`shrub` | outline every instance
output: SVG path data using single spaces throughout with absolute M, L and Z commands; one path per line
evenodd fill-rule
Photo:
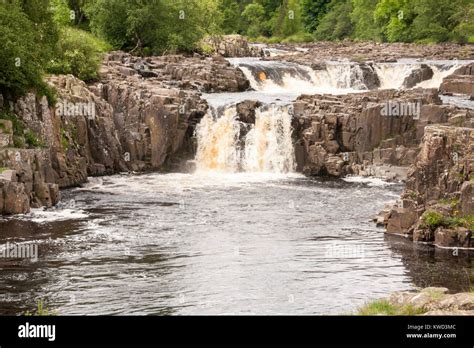
M 422 314 L 426 311 L 421 308 L 415 307 L 411 305 L 405 305 L 403 306 L 391 304 L 388 300 L 376 300 L 365 305 L 358 310 L 358 315 L 415 315 Z
M 314 40 L 313 36 L 311 34 L 301 32 L 303 33 L 298 33 L 290 36 L 281 41 L 283 42 L 281 43 L 300 43 L 313 42 Z
M 50 62 L 48 66 L 48 72 L 56 74 L 72 74 L 80 79 L 87 81 L 98 79 L 98 71 L 102 60 L 103 54 L 109 47 L 106 43 L 94 37 L 89 33 L 82 30 L 70 27 L 65 27 L 61 29 L 60 41 L 58 47 L 58 56 Z
M 433 231 L 438 227 L 442 225 L 444 217 L 441 213 L 434 211 L 428 211 L 423 214 L 423 221 L 425 225 Z

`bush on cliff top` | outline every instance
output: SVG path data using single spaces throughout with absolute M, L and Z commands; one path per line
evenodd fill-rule
M 94 80 L 98 78 L 98 71 L 103 57 L 103 53 L 107 51 L 109 47 L 106 43 L 96 38 L 89 33 L 82 30 L 71 27 L 65 27 L 61 29 L 60 40 L 58 44 L 58 52 L 55 58 L 50 61 L 47 68 L 48 72 L 56 74 L 72 74 L 85 81 Z

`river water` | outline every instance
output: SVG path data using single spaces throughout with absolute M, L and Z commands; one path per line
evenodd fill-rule
M 470 256 L 463 251 L 458 254 L 407 241 L 401 237 L 386 236 L 371 220 L 378 212 L 398 198 L 403 188 L 400 184 L 356 177 L 339 180 L 305 177 L 294 172 L 294 154 L 291 138 L 291 118 L 284 106 L 299 94 L 297 78 L 323 81 L 335 71 L 352 71 L 346 67 L 331 67 L 325 75 L 308 77 L 305 68 L 290 66 L 293 75 L 278 74 L 271 63 L 253 62 L 284 84 L 276 87 L 274 82 L 251 81 L 257 91 L 240 94 L 207 95 L 210 104 L 225 109 L 222 115 L 208 114 L 197 128 L 198 149 L 195 174 L 171 173 L 127 174 L 92 179 L 82 187 L 63 191 L 60 206 L 47 210 L 35 210 L 26 215 L 0 219 L 0 253 L 12 246 L 38 249 L 35 258 L 0 257 L 0 315 L 24 313 L 35 308 L 38 300 L 59 314 L 138 314 L 142 315 L 183 314 L 351 314 L 367 301 L 386 296 L 389 292 L 429 286 L 446 286 L 452 291 L 468 290 L 474 274 Z M 230 102 L 251 97 L 266 103 L 276 103 L 278 108 L 258 110 L 255 125 L 242 140 Z M 387 73 L 385 82 L 398 67 L 379 67 Z M 253 60 L 240 61 L 233 64 L 249 64 Z M 247 78 L 256 73 L 246 69 Z
M 38 245 L 39 256 L 36 262 L 12 259 L 0 261 L 0 314 L 20 314 L 35 307 L 35 300 L 43 299 L 48 307 L 63 314 L 350 314 L 368 300 L 385 296 L 392 291 L 410 289 L 414 286 L 441 285 L 457 290 L 468 287 L 471 270 L 468 257 L 405 242 L 402 238 L 388 240 L 381 229 L 375 227 L 371 219 L 386 203 L 395 201 L 402 189 L 400 185 L 388 184 L 376 179 L 366 181 L 357 177 L 351 181 L 310 179 L 294 174 L 167 174 L 121 175 L 93 180 L 84 187 L 63 192 L 63 206 L 49 211 L 36 210 L 27 216 L 0 221 L 2 232 L 0 243 L 33 243 Z

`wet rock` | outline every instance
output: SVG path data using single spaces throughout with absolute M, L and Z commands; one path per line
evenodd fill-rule
M 434 236 L 435 240 L 434 241 L 436 245 L 440 247 L 444 247 L 455 248 L 455 247 L 470 248 L 473 246 L 474 241 L 472 237 L 473 232 L 468 230 L 467 228 L 462 227 L 448 228 L 440 227 L 435 231 Z
M 18 183 L 5 181 L 0 180 L 0 195 L 2 196 L 0 208 L 0 213 L 7 215 L 14 214 L 22 214 L 30 212 L 30 201 L 28 196 L 25 191 L 25 187 L 22 183 Z
M 450 94 L 462 94 L 470 96 L 471 98 L 474 97 L 474 62 L 458 69 L 451 75 L 450 75 L 444 79 L 440 87 L 440 92 L 447 95 Z
M 408 234 L 411 227 L 416 221 L 418 217 L 416 212 L 412 209 L 404 208 L 393 208 L 389 213 L 387 217 L 388 222 L 386 228 L 387 233 L 400 234 Z
M 423 81 L 428 80 L 432 78 L 434 74 L 432 69 L 428 66 L 426 64 L 422 64 L 419 68 L 414 70 L 405 78 L 403 82 L 403 86 L 407 88 L 411 88 Z
M 244 101 L 239 103 L 236 105 L 237 119 L 241 122 L 249 124 L 253 124 L 255 123 L 255 119 L 256 109 L 262 105 L 261 102 L 248 100 L 249 101 Z

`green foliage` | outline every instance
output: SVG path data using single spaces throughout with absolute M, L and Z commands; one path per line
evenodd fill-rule
M 328 7 L 330 0 L 301 0 L 302 14 L 303 23 L 306 30 L 311 33 L 315 31 L 324 15 L 327 13 Z
M 474 215 L 468 215 L 463 217 L 453 216 L 443 216 L 441 213 L 433 211 L 428 211 L 423 214 L 422 220 L 425 226 L 429 228 L 432 231 L 436 230 L 436 228 L 441 227 L 451 228 L 460 227 L 464 227 L 474 232 Z
M 354 24 L 355 28 L 354 34 L 356 39 L 361 40 L 367 40 L 382 41 L 382 36 L 381 29 L 375 21 L 374 14 L 374 10 L 380 0 L 352 0 L 353 10 L 350 16 L 351 20 Z
M 0 113 L 0 119 L 8 120 L 12 122 L 13 135 L 14 145 L 15 148 L 26 148 L 24 147 L 32 148 L 43 147 L 43 143 L 41 141 L 34 132 L 26 128 L 25 124 L 20 120 L 14 114 L 10 113 Z
M 260 4 L 256 3 L 252 3 L 247 5 L 242 13 L 242 17 L 245 19 L 249 26 L 247 30 L 247 34 L 254 37 L 262 34 L 264 29 L 263 25 L 263 21 L 265 13 L 265 8 Z
M 422 314 L 426 311 L 424 309 L 416 307 L 412 305 L 403 305 L 405 306 L 391 304 L 388 300 L 376 300 L 365 305 L 358 310 L 358 315 L 366 315 L 364 316 L 373 315 L 396 315 L 394 316 L 403 315 L 417 315 Z
M 25 9 L 16 2 L 0 2 L 0 34 L 2 45 L 0 52 L 0 93 L 9 98 L 13 99 L 23 95 L 31 89 L 35 89 L 41 94 L 51 93 L 42 79 L 43 69 L 46 63 L 52 56 L 56 38 L 55 26 L 50 13 L 42 8 L 37 10 L 43 17 L 37 15 L 31 4 L 43 6 L 44 1 L 21 2 Z
M 284 0 L 278 11 L 275 15 L 273 29 L 273 33 L 278 36 L 287 37 L 295 34 L 303 30 L 301 15 L 301 9 L 298 0 Z
M 61 39 L 58 46 L 58 54 L 48 65 L 48 71 L 55 74 L 72 74 L 81 79 L 86 81 L 98 79 L 98 70 L 102 60 L 103 53 L 107 50 L 108 46 L 106 43 L 94 37 L 89 33 L 82 30 L 71 27 L 64 27 L 61 31 Z
M 441 213 L 434 211 L 426 211 L 423 215 L 422 219 L 423 219 L 424 224 L 433 231 L 438 227 L 442 225 L 444 218 L 444 217 Z
M 143 54 L 145 48 L 153 54 L 181 51 L 192 51 L 198 47 L 198 43 L 205 35 L 219 32 L 222 17 L 217 0 L 153 0 L 147 1 L 125 0 L 96 0 L 85 7 L 86 13 L 90 20 L 90 26 L 93 32 L 108 42 L 116 49 L 123 49 Z
M 52 311 L 47 308 L 44 306 L 44 302 L 43 300 L 39 300 L 37 303 L 37 307 L 35 311 L 32 312 L 28 311 L 23 315 L 28 316 L 56 316 L 57 314 L 57 312 L 56 311 Z
M 328 5 L 329 11 L 322 19 L 315 33 L 315 38 L 319 40 L 341 40 L 347 37 L 351 37 L 354 29 L 351 20 L 350 15 L 352 11 L 352 2 L 349 0 L 338 1 L 340 0 L 334 0 Z
M 305 43 L 314 41 L 314 39 L 312 35 L 308 33 L 301 32 L 290 36 L 286 38 L 281 41 L 283 43 Z
M 10 169 L 5 167 L 0 167 L 0 174 L 2 174 L 6 171 Z

